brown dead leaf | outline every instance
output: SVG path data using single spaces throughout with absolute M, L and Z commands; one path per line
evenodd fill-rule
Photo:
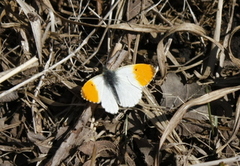
M 115 133 L 120 130 L 120 127 L 122 123 L 121 121 L 114 120 L 112 121 L 103 121 L 102 123 L 105 128 L 105 130 L 111 133 Z
M 142 1 L 136 0 L 134 1 L 130 0 L 128 1 L 127 14 L 127 20 L 129 21 L 138 15 L 141 10 L 142 5 Z
M 79 147 L 79 150 L 85 154 L 89 156 L 91 156 L 93 153 L 94 148 L 96 148 L 96 156 L 99 157 L 111 157 L 115 156 L 118 152 L 117 153 L 117 149 L 116 145 L 109 141 L 88 141 L 90 142 L 85 142 L 84 144 Z
M 126 153 L 125 153 L 124 157 L 127 164 L 127 165 L 131 166 L 129 165 L 134 166 L 136 165 L 133 158 L 128 155 L 130 154 Z
M 155 150 L 156 150 L 150 142 L 151 141 L 145 138 L 136 138 L 135 136 L 134 141 L 136 142 L 137 146 L 142 154 L 144 155 L 144 159 L 146 164 L 149 165 L 154 165 L 154 157 L 156 157 L 152 155 L 155 153 L 151 154 L 150 153 Z
M 27 135 L 28 135 L 29 140 L 30 140 L 38 147 L 41 152 L 41 153 L 45 154 L 49 153 L 48 152 L 52 146 L 51 145 L 51 141 L 55 138 L 53 137 L 47 138 L 41 134 L 35 134 L 34 132 L 28 131 Z
M 166 82 L 165 80 L 161 86 L 161 88 L 163 93 L 162 106 L 164 106 L 168 108 L 175 108 L 179 106 L 185 102 L 190 98 L 196 97 L 201 95 L 205 93 L 203 88 L 196 83 L 188 84 L 183 84 L 183 83 L 180 76 L 179 76 L 174 73 L 168 73 L 166 77 Z
M 1 118 L 0 119 L 0 130 L 1 132 L 6 130 L 14 128 L 20 125 L 22 123 L 19 121 L 9 125 L 7 124 L 6 123 L 7 118 L 5 117 Z

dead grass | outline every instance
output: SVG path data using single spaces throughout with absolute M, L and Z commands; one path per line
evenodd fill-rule
M 72 0 L 66 1 L 44 0 L 40 1 L 4 0 L 0 2 L 0 47 L 1 55 L 0 64 L 1 68 L 0 119 L 0 165 L 7 165 L 117 165 L 146 166 L 155 165 L 218 165 L 219 163 L 233 165 L 239 165 L 239 125 L 240 106 L 239 92 L 240 88 L 239 31 L 239 0 L 223 1 L 190 0 L 142 1 L 137 0 L 133 1 L 105 1 L 101 0 L 91 1 L 80 1 Z M 101 72 L 103 64 L 112 69 L 135 63 L 150 63 L 160 69 L 149 86 L 145 89 L 142 101 L 133 108 L 121 108 L 118 115 L 107 114 L 99 105 L 86 102 L 81 98 L 80 91 L 81 86 L 90 78 Z

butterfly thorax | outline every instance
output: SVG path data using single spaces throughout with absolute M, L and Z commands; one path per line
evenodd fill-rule
M 115 73 L 115 71 L 107 70 L 109 69 L 104 69 L 103 76 L 105 85 L 108 87 L 110 87 L 110 88 L 114 95 L 118 103 L 119 103 L 119 99 L 116 89 L 116 87 L 115 87 L 118 83 L 118 79 Z

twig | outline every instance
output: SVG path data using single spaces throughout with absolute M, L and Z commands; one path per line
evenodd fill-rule
M 223 46 L 224 48 L 228 48 L 227 47 L 229 40 L 230 36 L 229 32 L 231 31 L 232 27 L 233 20 L 236 3 L 236 0 L 233 0 L 232 5 L 231 15 L 229 20 L 227 30 L 226 29 L 226 34 L 227 34 L 225 38 L 224 37 Z M 219 64 L 220 62 L 220 67 L 223 67 L 224 63 L 223 65 L 225 59 L 225 55 L 224 52 L 221 52 L 219 56 L 219 62 L 220 60 Z
M 41 116 L 38 116 L 38 112 L 40 111 L 37 111 L 36 100 L 33 98 L 32 102 L 31 106 L 32 105 L 31 109 L 32 111 L 33 125 L 35 134 L 36 133 L 41 133 L 42 131 L 42 125 Z M 38 85 L 35 90 L 34 96 L 37 97 L 40 91 L 40 89 L 43 83 L 43 79 L 45 78 L 45 75 L 42 75 L 38 84 Z M 44 69 L 48 69 L 53 56 L 52 57 L 52 52 L 49 57 L 49 59 L 45 65 Z
M 206 166 L 206 165 L 210 166 L 221 165 L 221 163 L 228 164 L 226 163 L 231 163 L 240 161 L 240 156 L 236 156 L 236 157 L 229 158 L 216 160 L 214 161 L 206 162 L 193 165 L 191 166 Z
M 220 52 L 220 49 L 216 47 L 215 43 L 212 43 L 211 53 L 210 54 L 207 66 L 201 79 L 204 79 L 208 77 L 213 70 L 213 68 L 214 68 L 218 53 Z M 217 41 L 218 42 L 219 42 L 221 33 L 222 16 L 223 2 L 223 0 L 219 0 L 218 3 L 218 9 L 216 17 L 217 18 L 216 21 L 216 27 L 214 32 L 214 36 L 213 39 Z
M 7 74 L 2 77 L 0 77 L 0 83 L 1 83 L 14 75 L 22 71 L 26 70 L 30 66 L 39 60 L 35 57 L 33 57 L 33 58 L 29 60 L 23 64 L 17 67 L 11 71 L 7 73 Z

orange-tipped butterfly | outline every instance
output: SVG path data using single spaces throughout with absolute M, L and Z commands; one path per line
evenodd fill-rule
M 125 107 L 132 107 L 136 105 L 142 97 L 142 88 L 150 83 L 156 73 L 156 69 L 152 65 L 146 64 L 136 64 L 132 65 L 121 67 L 114 71 L 108 70 L 104 71 L 103 74 L 98 75 L 92 78 L 86 82 L 82 88 L 81 94 L 84 99 L 91 102 L 96 103 L 101 103 L 102 107 L 105 108 L 106 112 L 110 113 L 115 114 L 117 113 L 119 108 L 118 105 Z

